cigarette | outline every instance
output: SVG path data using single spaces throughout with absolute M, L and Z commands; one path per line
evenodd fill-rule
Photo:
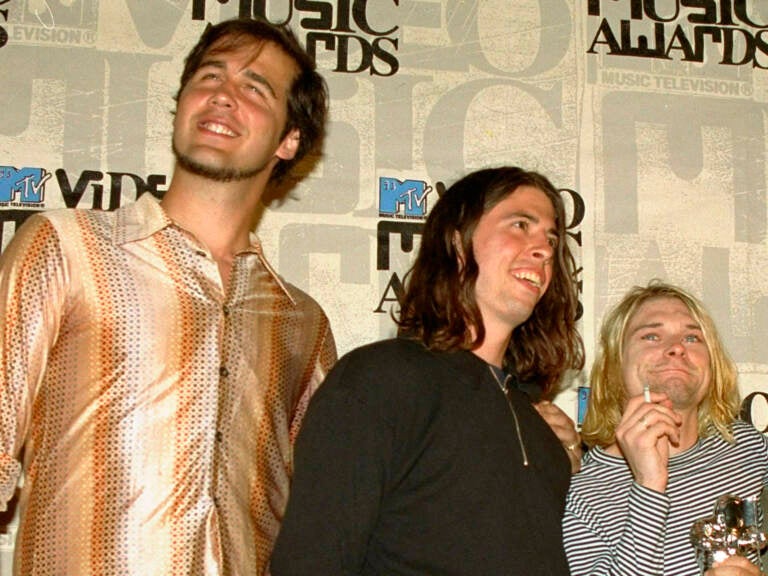
M 648 384 L 645 384 L 643 388 L 643 392 L 644 400 L 645 402 L 650 403 L 651 401 L 650 389 Z

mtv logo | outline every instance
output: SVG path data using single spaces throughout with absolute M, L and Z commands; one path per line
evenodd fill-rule
M 425 217 L 427 210 L 427 195 L 433 189 L 423 181 L 411 180 L 401 181 L 395 178 L 387 177 L 379 177 L 379 211 L 381 216 L 394 216 L 400 212 L 406 216 Z
M 45 182 L 52 177 L 50 173 L 41 168 L 24 168 L 18 169 L 8 166 L 0 166 L 0 202 L 15 202 L 35 204 L 43 202 L 45 193 Z

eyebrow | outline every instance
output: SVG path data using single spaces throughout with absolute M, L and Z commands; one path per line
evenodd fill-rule
M 643 324 L 639 325 L 628 331 L 628 335 L 632 335 L 642 330 L 647 329 L 659 328 L 659 327 L 663 326 L 663 322 L 650 322 Z M 689 323 L 684 326 L 688 329 L 695 330 L 703 332 L 701 326 L 697 323 Z
M 272 86 L 266 77 L 248 68 L 244 68 L 241 72 L 250 80 L 262 86 L 275 98 L 278 98 Z M 226 65 L 224 61 L 211 59 L 213 60 L 202 61 L 197 70 L 207 67 L 212 67 L 223 70 L 226 70 Z
M 541 219 L 534 215 L 529 212 L 523 211 L 518 210 L 511 213 L 506 216 L 507 219 L 516 218 L 523 218 L 531 222 L 536 224 L 540 223 Z M 556 227 L 552 227 L 547 230 L 547 233 L 559 239 L 558 231 Z

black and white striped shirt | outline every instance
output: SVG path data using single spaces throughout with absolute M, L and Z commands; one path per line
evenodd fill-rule
M 662 576 L 698 576 L 699 572 L 689 534 L 693 521 L 712 514 L 716 499 L 727 493 L 744 498 L 758 495 L 762 487 L 768 483 L 768 440 L 751 425 L 740 421 L 733 424 L 735 443 L 731 444 L 718 435 L 701 439 L 691 448 L 670 458 L 667 493 L 660 493 L 635 484 L 630 468 L 623 458 L 610 455 L 600 448 L 591 449 L 585 456 L 581 472 L 574 476 L 567 501 L 564 522 L 564 541 L 572 576 Z

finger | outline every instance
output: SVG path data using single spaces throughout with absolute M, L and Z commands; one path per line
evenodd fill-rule
M 630 429 L 637 426 L 641 429 L 646 429 L 652 426 L 659 421 L 664 421 L 675 427 L 679 426 L 681 422 L 679 414 L 661 405 L 645 403 L 631 414 L 626 414 L 623 422 L 626 428 Z
M 577 444 L 581 444 L 581 438 L 579 434 L 573 426 L 561 425 L 551 422 L 547 422 L 550 427 L 560 441 L 566 445 Z
M 642 415 L 638 421 L 638 426 L 642 427 L 642 431 L 647 431 L 657 436 L 657 437 L 665 433 L 674 443 L 679 442 L 680 429 L 677 420 L 673 418 L 666 412 L 653 409 Z
M 642 395 L 631 398 L 627 404 L 623 416 L 623 421 L 636 421 L 649 412 L 654 410 L 667 415 L 674 421 L 678 423 L 682 423 L 682 418 L 671 406 L 665 394 L 651 393 L 653 399 L 661 398 L 662 400 L 649 403 L 644 401 Z
M 576 429 L 573 421 L 558 407 L 548 402 L 542 402 L 534 405 L 542 417 L 554 432 L 556 436 L 563 446 L 571 462 L 571 469 L 574 474 L 580 470 L 582 454 L 581 445 L 581 438 Z
M 665 438 L 675 445 L 679 444 L 679 429 L 674 423 L 661 419 L 650 419 L 645 422 L 639 422 L 624 435 L 630 441 L 634 440 L 639 445 L 647 447 L 651 447 L 656 445 L 660 439 Z
M 625 422 L 616 429 L 616 437 L 622 447 L 633 446 L 643 449 L 655 448 L 660 438 L 668 438 L 672 444 L 679 445 L 680 433 L 677 423 L 669 418 L 666 414 L 648 411 L 633 421 Z
M 569 433 L 575 437 L 576 433 L 575 425 L 572 419 L 563 411 L 558 407 L 550 403 L 540 403 L 534 405 L 537 410 L 544 420 L 554 429 L 559 429 L 566 433 Z
M 575 430 L 575 423 L 564 411 L 554 404 L 548 404 L 541 407 L 541 414 L 546 415 L 546 419 L 566 429 Z
M 554 413 L 562 414 L 563 416 L 567 417 L 564 411 L 556 404 L 552 402 L 547 400 L 543 400 L 534 404 L 538 409 Z
M 760 574 L 759 568 L 746 558 L 741 556 L 729 556 L 721 562 L 715 563 L 713 567 L 718 569 L 716 573 L 723 576 L 732 574 L 735 575 L 756 575 Z
M 557 406 L 548 401 L 545 401 L 534 404 L 534 406 L 539 413 L 553 418 L 562 419 L 569 419 L 567 415 Z
M 579 434 L 573 430 L 563 428 L 551 427 L 552 430 L 555 434 L 559 441 L 566 445 L 574 444 L 579 445 L 581 444 L 581 440 Z

